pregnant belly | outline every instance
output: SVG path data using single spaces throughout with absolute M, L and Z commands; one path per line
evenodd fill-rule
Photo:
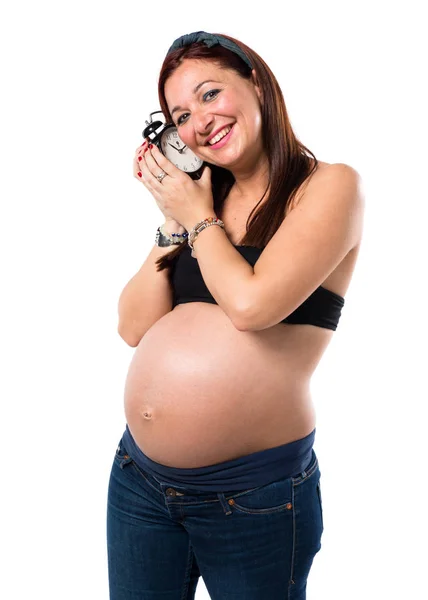
M 145 454 L 155 461 L 168 466 L 191 468 L 217 463 L 263 449 L 283 444 L 305 436 L 314 428 L 314 414 L 306 379 L 300 380 L 296 366 L 284 350 L 284 337 L 288 326 L 279 325 L 261 332 L 243 332 L 236 329 L 222 310 L 216 305 L 200 303 L 181 304 L 162 318 L 142 337 L 131 362 L 125 386 L 125 412 L 127 423 L 137 444 Z

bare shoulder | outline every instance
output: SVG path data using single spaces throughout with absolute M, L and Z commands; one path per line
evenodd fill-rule
M 347 203 L 349 211 L 352 212 L 356 226 L 360 233 L 358 238 L 361 239 L 362 233 L 365 209 L 365 201 L 364 182 L 359 172 L 353 167 L 345 163 L 334 163 L 328 165 L 319 172 L 318 177 L 314 182 L 314 185 L 319 185 L 320 190 L 328 186 L 332 193 L 340 195 L 342 200 Z
M 309 203 L 316 202 L 320 199 L 335 198 L 335 202 L 345 202 L 348 208 L 347 213 L 351 217 L 348 221 L 348 226 L 353 231 L 352 236 L 354 240 L 352 247 L 346 256 L 326 278 L 322 285 L 326 288 L 344 297 L 351 281 L 360 249 L 363 233 L 365 201 L 362 178 L 356 169 L 346 163 L 328 163 L 319 161 L 316 169 L 306 181 L 296 196 L 298 200 L 293 207 L 306 198 Z
M 358 189 L 362 197 L 362 178 L 356 169 L 345 163 L 330 163 L 318 161 L 317 167 L 309 177 L 308 177 L 306 186 L 304 186 L 304 191 L 311 186 L 313 188 L 318 185 L 324 185 L 328 180 L 335 186 L 351 185 Z
M 347 181 L 361 184 L 361 177 L 358 171 L 350 165 L 345 163 L 322 163 L 321 168 L 316 170 L 314 174 L 314 181 L 324 178 L 339 179 L 343 183 L 347 182 Z
M 317 167 L 297 191 L 291 206 L 290 210 L 294 209 L 301 200 L 308 194 L 312 196 L 314 192 L 331 189 L 332 193 L 340 192 L 349 204 L 350 210 L 355 211 L 356 217 L 361 223 L 361 228 L 365 206 L 365 197 L 362 177 L 356 169 L 345 163 L 330 163 L 319 161 Z

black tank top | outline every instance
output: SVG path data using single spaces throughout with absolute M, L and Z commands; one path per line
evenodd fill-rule
M 173 307 L 179 304 L 193 302 L 205 302 L 217 304 L 204 282 L 197 259 L 192 257 L 190 248 L 187 243 L 182 252 L 173 262 L 171 269 L 171 280 L 173 288 Z M 310 324 L 320 327 L 336 330 L 345 301 L 343 297 L 323 287 L 319 286 L 297 309 L 280 322 L 291 324 Z M 249 263 L 254 266 L 263 250 L 252 246 L 233 245 Z

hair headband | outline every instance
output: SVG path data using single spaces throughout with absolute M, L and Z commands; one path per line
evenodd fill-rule
M 214 35 L 203 31 L 199 31 L 183 35 L 175 40 L 167 52 L 167 56 L 174 50 L 190 45 L 197 42 L 202 42 L 209 48 L 218 44 L 238 55 L 251 69 L 254 69 L 248 57 L 238 45 L 232 41 L 220 35 Z

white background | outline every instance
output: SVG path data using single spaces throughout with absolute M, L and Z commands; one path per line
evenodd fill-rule
M 424 417 L 428 398 L 426 382 L 427 301 L 426 294 L 426 141 L 426 22 L 422 17 L 423 2 L 268 2 L 164 2 L 151 6 L 146 2 L 76 1 L 72 2 L 14 2 L 0 8 L 1 83 L 1 314 L 1 438 L 2 448 L 0 542 L 2 549 L 0 591 L 1 599 L 108 599 L 105 535 L 106 492 L 113 455 L 124 428 L 123 392 L 128 366 L 134 352 L 117 334 L 117 303 L 121 290 L 142 264 L 154 243 L 155 230 L 163 218 L 154 200 L 132 174 L 132 162 L 148 113 L 157 108 L 157 77 L 165 53 L 175 37 L 197 30 L 228 33 L 250 45 L 267 61 L 280 82 L 294 131 L 321 161 L 348 163 L 361 173 L 367 194 L 364 242 L 338 330 L 313 379 L 312 389 L 317 415 L 316 450 L 321 467 L 325 531 L 308 580 L 307 600 L 416 599 L 428 597 L 426 574 L 426 425 Z M 201 578 L 197 593 L 198 600 L 209 598 Z

